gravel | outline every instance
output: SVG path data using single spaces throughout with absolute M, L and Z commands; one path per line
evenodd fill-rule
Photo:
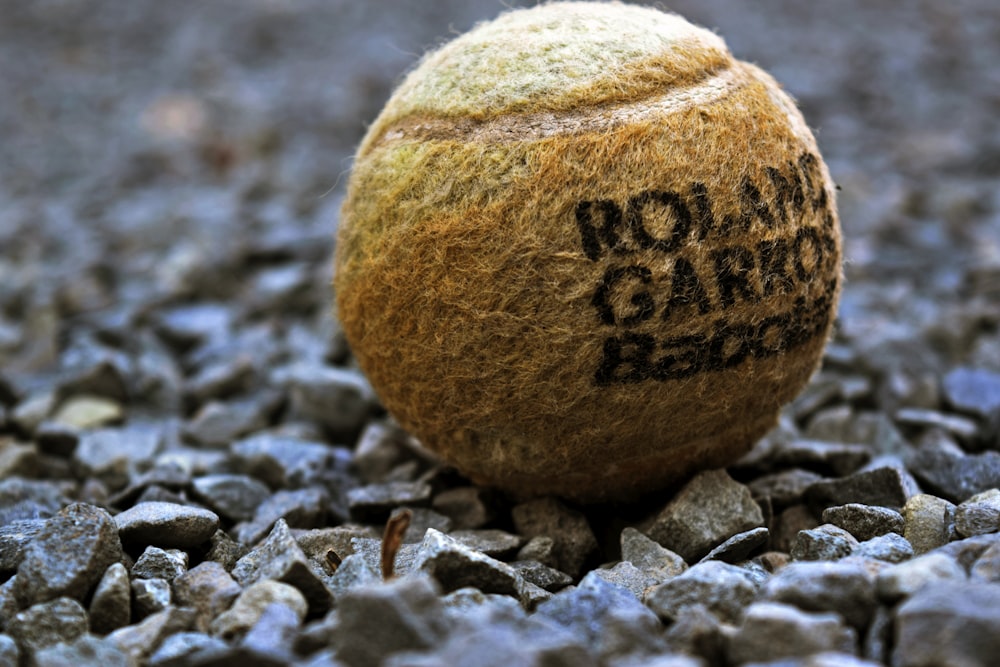
M 632 504 L 584 507 L 553 498 L 513 498 L 475 484 L 436 460 L 384 412 L 349 351 L 333 313 L 330 289 L 334 233 L 351 154 L 392 87 L 426 47 L 499 11 L 496 3 L 447 1 L 403 10 L 391 3 L 265 2 L 172 3 L 95 1 L 91 3 L 8 3 L 0 27 L 0 369 L 0 665 L 269 665 L 430 667 L 459 664 L 630 667 L 873 667 L 990 666 L 1000 651 L 1000 371 L 1000 100 L 1000 12 L 991 2 L 799 4 L 786 0 L 742 6 L 720 0 L 679 0 L 670 7 L 723 34 L 736 55 L 767 68 L 799 100 L 837 183 L 847 262 L 839 318 L 821 369 L 768 435 L 739 461 Z M 406 507 L 412 518 L 395 551 L 381 540 L 387 518 Z M 383 581 L 383 545 L 393 556 L 393 576 Z

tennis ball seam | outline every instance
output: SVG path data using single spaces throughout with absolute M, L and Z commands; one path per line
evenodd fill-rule
M 609 131 L 622 126 L 719 102 L 737 90 L 754 82 L 744 67 L 727 67 L 696 82 L 680 87 L 669 87 L 664 91 L 626 102 L 617 101 L 588 105 L 582 104 L 572 109 L 557 111 L 512 112 L 484 119 L 471 119 L 417 114 L 399 119 L 367 142 L 362 155 L 392 142 L 411 141 L 507 142 L 537 140 L 554 136 Z

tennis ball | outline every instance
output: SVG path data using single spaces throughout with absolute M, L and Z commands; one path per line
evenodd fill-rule
M 817 366 L 834 317 L 839 292 L 841 243 L 831 180 L 810 132 L 793 102 L 767 73 L 733 58 L 721 38 L 672 14 L 624 4 L 564 2 L 506 13 L 428 54 L 402 82 L 369 130 L 358 151 L 340 220 L 335 283 L 340 319 L 355 356 L 387 410 L 426 445 L 473 480 L 523 495 L 554 494 L 582 501 L 626 500 L 678 483 L 698 470 L 730 463 L 776 423 L 779 409 L 802 389 Z

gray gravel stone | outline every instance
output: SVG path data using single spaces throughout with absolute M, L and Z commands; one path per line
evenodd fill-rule
M 536 616 L 552 620 L 557 624 L 568 629 L 588 645 L 597 645 L 602 639 L 602 629 L 613 617 L 654 632 L 659 627 L 659 621 L 652 611 L 641 603 L 633 592 L 626 588 L 608 582 L 594 570 L 585 576 L 578 586 L 555 595 L 538 606 Z
M 527 582 L 510 566 L 465 546 L 456 540 L 433 529 L 429 528 L 412 565 L 414 570 L 421 571 L 433 577 L 445 591 L 453 591 L 470 585 L 486 593 L 496 593 L 510 595 L 520 600 L 525 607 L 530 608 L 549 596 L 547 592 Z
M 316 422 L 335 435 L 344 436 L 358 433 L 373 411 L 375 404 L 374 394 L 366 379 L 357 371 L 305 363 L 296 365 L 281 373 L 281 380 L 289 391 L 291 413 L 299 418 Z
M 114 519 L 123 542 L 144 545 L 153 545 L 165 548 L 186 548 L 200 545 L 208 541 L 219 527 L 219 517 L 214 513 L 205 509 L 171 503 L 157 502 L 144 502 L 120 513 Z
M 143 579 L 159 578 L 170 582 L 187 571 L 188 559 L 188 554 L 184 551 L 173 549 L 168 551 L 154 546 L 148 546 L 136 561 L 131 570 L 132 577 Z
M 59 485 L 51 481 L 29 480 L 18 477 L 12 477 L 0 480 L 0 525 L 6 525 L 18 520 L 41 519 L 50 518 L 69 502 Z
M 927 494 L 917 494 L 909 499 L 903 509 L 905 524 L 904 537 L 912 544 L 915 554 L 925 553 L 949 542 L 951 537 L 954 518 L 955 506 L 946 500 Z
M 149 579 L 132 579 L 131 587 L 134 615 L 141 619 L 164 610 L 172 603 L 172 595 L 170 583 L 163 579 L 151 578 Z
M 522 621 L 499 623 L 491 627 L 478 627 L 466 632 L 452 634 L 441 647 L 429 652 L 410 652 L 394 655 L 384 662 L 385 667 L 449 667 L 453 665 L 466 664 L 488 667 L 500 667 L 510 665 L 549 665 L 561 667 L 577 666 L 582 667 L 597 667 L 598 662 L 587 648 L 573 635 L 559 626 L 538 617 L 533 617 Z
M 447 533 L 449 537 L 469 548 L 494 558 L 505 560 L 514 556 L 522 545 L 523 540 L 520 536 L 496 529 L 482 529 L 478 530 L 457 530 Z
M 149 657 L 148 667 L 177 667 L 181 665 L 193 663 L 197 664 L 196 656 L 201 656 L 221 653 L 228 648 L 224 641 L 201 632 L 181 632 L 165 639 L 157 650 Z
M 195 498 L 204 503 L 221 517 L 235 522 L 251 520 L 257 508 L 271 495 L 271 491 L 265 484 L 247 475 L 229 474 L 217 474 L 198 477 L 192 481 L 192 490 Z
M 931 431 L 906 458 L 906 465 L 926 490 L 950 501 L 959 503 L 978 493 L 1000 486 L 1000 452 L 988 451 L 978 454 L 967 454 L 957 445 L 938 431 Z
M 518 504 L 510 511 L 517 532 L 530 539 L 539 536 L 546 536 L 552 538 L 555 563 L 546 563 L 574 577 L 581 575 L 584 563 L 596 553 L 598 546 L 597 541 L 584 515 L 552 497 L 547 497 Z
M 113 495 L 110 499 L 111 504 L 124 508 L 134 504 L 151 489 L 159 488 L 176 493 L 184 493 L 188 488 L 191 481 L 190 471 L 175 461 L 159 462 L 151 469 L 144 472 L 140 475 L 130 477 L 128 486 Z
M 857 647 L 857 635 L 853 628 L 846 627 L 838 613 L 806 613 L 791 605 L 771 602 L 757 602 L 747 608 L 742 625 L 728 640 L 727 654 L 733 664 L 773 661 L 784 658 L 804 657 L 827 651 L 840 651 L 853 654 Z
M 990 418 L 1000 407 L 1000 374 L 986 369 L 968 368 L 956 368 L 944 376 L 942 384 L 945 399 L 949 405 L 957 411 L 972 414 L 985 419 Z
M 431 509 L 423 507 L 407 508 L 411 515 L 410 523 L 403 537 L 403 543 L 418 543 L 422 541 L 427 529 L 431 528 L 446 533 L 451 533 L 453 525 L 451 519 Z M 474 540 L 476 532 L 482 531 L 473 531 L 470 535 Z M 495 552 L 487 555 L 496 556 Z M 519 538 L 517 544 L 521 544 Z M 484 540 L 484 545 L 488 541 Z
M 308 610 L 308 604 L 301 592 L 293 586 L 272 580 L 262 580 L 244 589 L 235 600 L 230 608 L 219 615 L 210 623 L 211 634 L 227 640 L 239 639 L 259 621 L 267 608 L 273 604 L 279 604 L 294 611 L 300 622 L 304 619 Z
M 272 488 L 297 488 L 306 486 L 321 479 L 323 473 L 333 465 L 335 453 L 333 448 L 323 443 L 266 433 L 260 433 L 234 443 L 230 448 L 235 464 L 239 471 L 262 481 Z
M 113 519 L 106 511 L 89 505 L 77 503 L 68 506 L 47 522 L 44 528 L 26 548 L 18 572 L 15 594 L 22 607 L 63 597 L 83 600 L 98 582 L 110 564 L 122 558 L 121 545 Z
M 775 507 L 784 508 L 797 503 L 801 501 L 806 490 L 815 483 L 825 478 L 813 472 L 801 469 L 790 469 L 758 477 L 746 485 L 755 499 L 768 498 Z
M 647 591 L 645 602 L 661 619 L 673 621 L 684 615 L 690 606 L 702 605 L 725 622 L 737 622 L 742 616 L 744 608 L 757 596 L 758 588 L 753 578 L 744 569 L 718 561 L 707 561 L 693 566 L 683 573 Z
M 893 603 L 914 593 L 930 583 L 945 581 L 956 583 L 964 582 L 967 577 L 965 570 L 953 559 L 941 553 L 932 552 L 895 565 L 879 573 L 877 577 L 877 589 L 879 597 L 888 602 Z
M 393 423 L 381 420 L 369 422 L 358 439 L 355 448 L 352 462 L 365 482 L 370 483 L 386 481 L 386 477 L 395 468 L 413 459 L 416 442 L 412 437 Z
M 358 588 L 345 595 L 338 603 L 339 622 L 333 631 L 337 659 L 352 667 L 366 667 L 377 664 L 394 653 L 412 650 L 425 650 L 439 646 L 448 634 L 448 625 L 442 603 L 435 585 L 430 578 L 420 576 L 397 579 L 380 586 Z
M 569 575 L 534 560 L 519 560 L 508 563 L 524 580 L 549 592 L 556 592 L 571 584 L 574 580 Z
M 860 541 L 866 541 L 878 536 L 893 533 L 903 534 L 905 524 L 903 515 L 896 511 L 885 507 L 853 503 L 825 508 L 822 514 L 823 523 L 833 524 L 847 531 Z
M 555 552 L 555 540 L 549 536 L 539 535 L 529 539 L 518 552 L 517 557 L 519 560 L 534 561 L 538 562 L 555 570 L 558 563 L 558 559 Z
M 630 562 L 638 568 L 658 578 L 661 582 L 678 575 L 685 571 L 689 567 L 682 557 L 653 540 L 635 528 L 628 527 L 622 530 L 620 538 L 620 545 L 623 560 Z
M 248 630 L 241 643 L 241 647 L 250 651 L 257 656 L 264 656 L 279 661 L 289 662 L 294 659 L 294 641 L 302 622 L 302 616 L 295 610 L 284 604 L 278 603 L 271 603 L 264 609 L 257 622 Z
M 1000 583 L 1000 542 L 997 542 L 986 549 L 976 561 L 970 572 L 970 578 L 995 583 Z
M 142 664 L 157 650 L 165 638 L 180 632 L 185 632 L 191 629 L 196 613 L 190 609 L 173 606 L 145 618 L 141 622 L 118 629 L 108 635 L 106 641 L 128 655 L 136 663 Z
M 204 556 L 205 560 L 217 562 L 223 566 L 227 571 L 231 571 L 240 558 L 244 556 L 249 552 L 250 548 L 236 542 L 226 533 L 220 529 L 213 534 L 209 542 L 211 546 Z
M 748 559 L 753 553 L 767 544 L 769 537 L 768 529 L 762 527 L 743 532 L 733 536 L 710 551 L 702 560 L 718 560 L 730 563 L 737 563 Z
M 228 304 L 205 302 L 195 304 L 175 306 L 161 311 L 157 323 L 157 331 L 168 343 L 183 351 L 202 344 L 218 336 L 228 334 L 233 322 L 233 310 Z
M 384 482 L 359 487 L 349 490 L 347 496 L 351 516 L 358 521 L 375 523 L 384 522 L 392 511 L 398 507 L 407 506 L 425 506 L 429 504 L 432 493 L 431 487 L 423 482 Z
M 40 474 L 39 454 L 36 445 L 32 443 L 20 443 L 0 437 L 0 476 L 5 477 L 19 476 L 36 477 Z
M 994 664 L 1000 652 L 1000 584 L 950 582 L 931 584 L 915 593 L 898 608 L 895 625 L 896 644 L 893 656 L 893 667 L 936 667 L 940 665 L 968 665 L 984 666 Z
M 703 605 L 697 603 L 684 608 L 684 613 L 668 626 L 665 637 L 671 649 L 675 652 L 695 656 L 700 659 L 699 664 L 722 665 L 726 660 L 724 653 L 725 640 L 720 619 Z
M 478 487 L 467 486 L 447 489 L 435 495 L 432 501 L 433 509 L 451 519 L 455 529 L 475 529 L 483 527 L 493 519 L 495 515 L 490 496 L 485 490 Z
M 251 521 L 240 525 L 236 531 L 237 540 L 244 544 L 253 545 L 268 534 L 278 520 L 282 519 L 292 528 L 313 528 L 322 526 L 326 518 L 329 496 L 323 488 L 311 487 L 292 491 L 282 490 L 269 495 L 257 508 Z
M 39 519 L 26 519 L 11 522 L 5 525 L 0 525 L 0 575 L 12 573 L 16 571 L 23 558 L 25 548 L 37 535 L 41 533 L 45 525 L 45 520 Z
M 213 619 L 229 608 L 242 589 L 221 564 L 211 561 L 205 561 L 177 577 L 173 582 L 173 591 L 176 602 L 180 605 L 194 609 L 197 614 L 194 626 L 200 630 L 205 631 Z
M 221 448 L 244 436 L 267 427 L 274 412 L 282 406 L 283 395 L 278 392 L 268 391 L 248 398 L 227 401 L 213 400 L 203 404 L 185 425 L 184 432 L 186 438 L 196 444 L 205 447 Z
M 968 572 L 977 559 L 989 548 L 1000 541 L 1000 534 L 992 533 L 973 537 L 957 540 L 936 549 L 932 553 L 941 554 L 953 559 L 964 569 Z
M 235 580 L 245 587 L 263 580 L 271 579 L 294 586 L 300 590 L 307 600 L 313 613 L 323 613 L 330 607 L 332 596 L 324 581 L 326 577 L 318 565 L 308 560 L 291 533 L 284 520 L 278 520 L 268 537 L 260 545 L 238 561 L 233 569 L 232 574 Z
M 736 482 L 722 469 L 700 473 L 684 486 L 681 490 L 645 528 L 644 532 L 651 538 L 680 555 L 688 562 L 697 561 L 732 535 L 763 526 L 763 518 L 760 508 L 753 500 L 749 488 Z
M 853 627 L 860 630 L 866 627 L 876 609 L 875 578 L 862 564 L 845 560 L 836 562 L 799 562 L 790 564 L 775 574 L 763 589 L 762 599 L 791 604 L 805 611 L 838 613 Z
M 0 665 L 7 667 L 16 667 L 19 663 L 20 650 L 13 638 L 6 634 L 0 634 Z
M 2 584 L 0 584 L 0 629 L 20 610 L 14 592 L 15 587 L 17 583 L 17 576 L 15 575 Z
M 979 426 L 975 420 L 957 415 L 944 413 L 936 410 L 917 408 L 904 408 L 896 411 L 894 417 L 897 423 L 905 426 L 925 428 L 938 428 L 947 433 L 964 441 L 972 441 L 976 439 L 979 433 Z
M 100 667 L 133 667 L 134 663 L 126 654 L 111 644 L 93 636 L 84 635 L 71 642 L 56 644 L 42 649 L 36 652 L 33 657 L 33 667 L 65 667 L 69 665 L 100 665 Z
M 155 427 L 126 427 L 122 428 L 99 429 L 82 434 L 73 455 L 73 464 L 79 471 L 82 476 L 93 476 L 99 478 L 112 489 L 123 488 L 128 482 L 130 477 L 135 471 L 152 462 L 163 446 L 163 433 Z
M 774 449 L 773 464 L 785 467 L 803 467 L 809 469 L 829 469 L 834 475 L 841 476 L 849 475 L 868 462 L 871 457 L 871 449 L 864 445 L 833 441 L 826 441 L 794 438 Z
M 973 496 L 962 503 L 955 510 L 955 529 L 958 534 L 964 537 L 993 533 L 1000 531 L 1000 489 L 992 489 Z
M 86 612 L 79 602 L 71 598 L 62 597 L 34 605 L 15 615 L 4 630 L 17 642 L 22 654 L 31 654 L 45 647 L 64 642 L 70 642 L 86 634 L 88 630 L 88 620 Z
M 643 600 L 646 589 L 661 582 L 659 578 L 652 576 L 636 567 L 628 561 L 622 561 L 609 568 L 599 568 L 588 573 L 600 578 L 609 583 L 625 589 L 632 593 L 639 600 Z
M 814 529 L 803 530 L 798 533 L 793 541 L 790 552 L 793 559 L 809 561 L 824 560 L 828 561 L 837 560 L 851 554 L 858 546 L 858 541 L 848 531 L 831 524 L 823 524 Z
M 349 591 L 362 586 L 374 585 L 382 582 L 381 572 L 377 569 L 361 554 L 350 554 L 341 562 L 336 571 L 330 578 L 329 585 L 336 601 Z
M 90 630 L 97 634 L 104 635 L 127 625 L 131 617 L 131 589 L 128 571 L 122 563 L 113 563 L 106 570 L 98 584 L 89 607 Z
M 864 470 L 843 478 L 820 481 L 811 486 L 806 493 L 806 501 L 818 516 L 827 507 L 855 503 L 895 508 L 902 507 L 911 496 L 918 492 L 916 484 L 905 470 L 896 466 L 882 466 L 872 469 Z
M 891 563 L 898 563 L 908 560 L 914 556 L 914 550 L 911 544 L 903 537 L 896 533 L 887 533 L 860 543 L 852 554 L 856 556 L 875 559 Z

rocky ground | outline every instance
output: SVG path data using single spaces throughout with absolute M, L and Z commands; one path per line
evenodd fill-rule
M 520 503 L 472 485 L 424 454 L 389 421 L 353 362 L 331 313 L 331 252 L 351 150 L 401 74 L 424 49 L 500 10 L 499 2 L 354 2 L 328 0 L 0 1 L 0 665 L 441 665 L 600 665 L 608 667 L 814 667 L 994 665 L 1000 652 L 1000 24 L 1000 9 L 989 0 L 931 3 L 684 0 L 670 7 L 724 34 L 735 54 L 769 69 L 799 99 L 839 185 L 848 277 L 836 334 L 822 370 L 769 437 L 728 471 L 707 471 L 671 497 L 639 507 L 577 507 L 549 498 Z M 394 558 L 395 579 L 382 584 L 385 561 Z

